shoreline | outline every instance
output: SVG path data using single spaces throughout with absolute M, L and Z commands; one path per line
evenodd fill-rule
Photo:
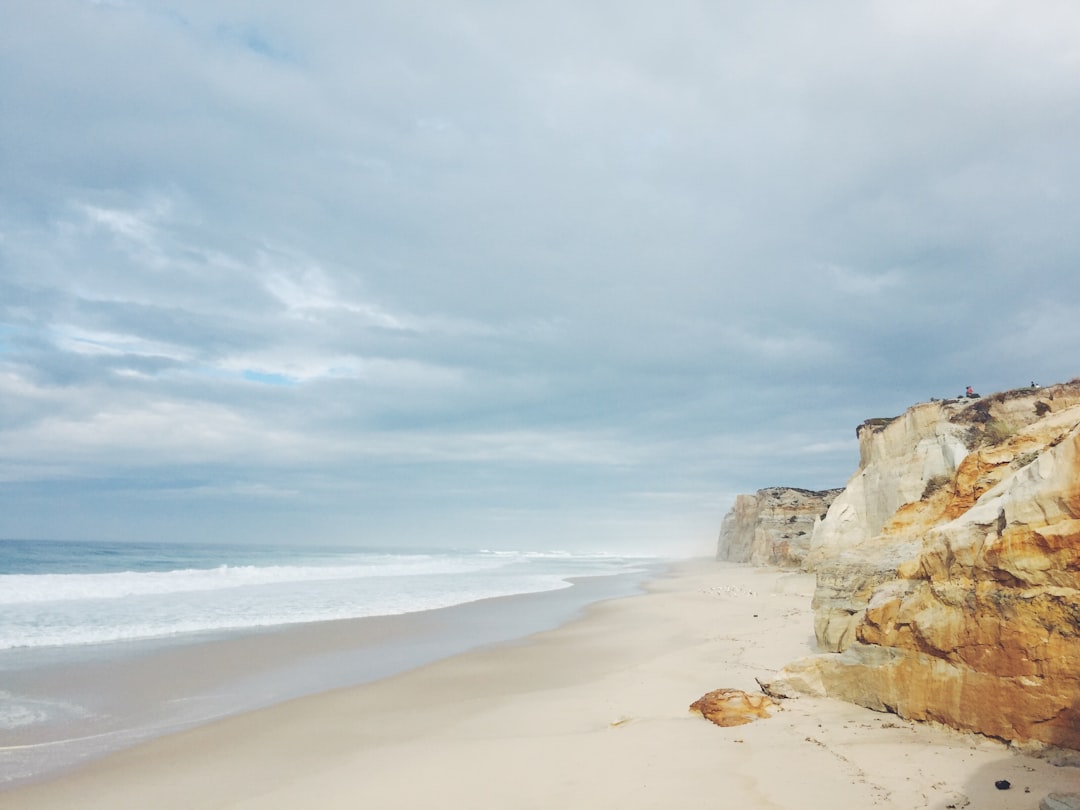
M 678 563 L 649 582 L 641 595 L 596 602 L 557 628 L 455 655 L 373 682 L 309 695 L 151 740 L 49 781 L 0 792 L 0 808 L 224 808 L 272 810 L 302 806 L 406 808 L 437 806 L 477 808 L 715 807 L 717 802 L 750 808 L 925 807 L 1035 808 L 1045 793 L 1080 789 L 1080 770 L 1016 754 L 999 742 L 915 723 L 824 698 L 787 700 L 773 717 L 744 726 L 722 729 L 688 713 L 688 705 L 709 690 L 725 687 L 756 691 L 755 677 L 768 678 L 782 665 L 812 650 L 809 576 L 708 561 Z M 1010 780 L 1012 791 L 995 790 L 998 779 Z
M 487 598 L 448 607 L 398 614 L 62 648 L 29 648 L 0 651 L 1 697 L 17 696 L 32 710 L 57 715 L 47 720 L 0 730 L 0 793 L 62 776 L 67 771 L 142 742 L 301 697 L 379 680 L 467 651 L 516 640 L 570 621 L 595 602 L 641 592 L 644 583 L 667 565 L 655 560 L 634 573 L 571 577 L 562 589 Z

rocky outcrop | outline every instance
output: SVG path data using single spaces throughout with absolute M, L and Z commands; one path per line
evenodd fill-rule
M 738 562 L 748 562 L 758 565 L 773 565 L 788 568 L 799 568 L 808 554 L 815 526 L 825 515 L 831 503 L 844 490 L 811 491 L 797 488 L 775 487 L 760 490 L 753 495 L 738 495 L 733 507 L 723 520 L 717 547 L 717 559 Z
M 1080 749 L 1080 381 L 1043 389 L 1023 389 L 974 400 L 918 404 L 895 420 L 872 420 L 859 428 L 860 467 L 813 532 L 806 564 L 818 573 L 814 602 L 816 636 L 823 653 L 791 664 L 768 686 L 773 692 L 807 691 L 1010 740 L 1034 740 Z
M 1080 810 L 1080 793 L 1050 793 L 1041 800 L 1039 806 L 1039 810 Z

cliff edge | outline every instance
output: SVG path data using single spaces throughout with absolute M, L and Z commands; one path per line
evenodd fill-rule
M 830 505 L 843 489 L 816 491 L 784 487 L 774 487 L 760 490 L 753 495 L 738 495 L 731 511 L 724 518 L 718 539 L 716 559 L 791 568 L 802 568 L 810 549 L 814 530 L 825 516 Z
M 780 693 L 800 691 L 840 698 L 914 719 L 934 721 L 1012 741 L 1032 741 L 1080 749 L 1080 379 L 1065 384 L 1003 392 L 988 397 L 917 404 L 895 419 L 870 420 L 859 427 L 860 463 L 854 475 L 815 524 L 801 566 L 816 572 L 815 633 L 821 653 L 788 665 L 767 688 Z

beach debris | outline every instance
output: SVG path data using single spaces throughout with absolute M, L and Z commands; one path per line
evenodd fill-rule
M 723 688 L 709 692 L 690 705 L 689 709 L 719 726 L 728 727 L 746 724 L 762 718 L 767 718 L 771 716 L 768 709 L 780 706 L 777 702 L 763 694 L 751 694 L 737 689 Z
M 995 787 L 999 790 L 1007 790 L 1011 788 L 1011 783 L 1007 780 L 1002 779 L 995 781 Z
M 770 682 L 762 681 L 759 677 L 754 677 L 760 689 L 764 694 L 777 701 L 784 699 L 794 699 L 798 697 L 800 692 L 782 679 Z
M 1050 793 L 1041 800 L 1039 806 L 1039 810 L 1080 810 L 1080 793 Z
M 757 595 L 755 591 L 745 587 L 733 585 L 725 585 L 702 589 L 700 593 L 717 596 L 748 597 L 753 597 Z
M 633 717 L 623 715 L 618 718 L 610 723 L 610 727 L 614 728 L 626 725 L 631 723 L 635 720 Z

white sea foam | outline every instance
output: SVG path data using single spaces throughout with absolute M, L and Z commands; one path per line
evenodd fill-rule
M 56 700 L 48 700 L 13 694 L 0 689 L 0 727 L 10 730 L 28 727 L 48 722 L 53 722 L 62 717 L 84 717 L 89 714 L 84 708 L 69 702 Z
M 264 565 L 236 564 L 157 571 L 107 571 L 99 573 L 69 573 L 9 574 L 0 576 L 0 649 L 96 644 L 206 632 L 217 632 L 425 611 L 496 597 L 566 588 L 570 577 L 611 574 L 633 568 L 636 562 L 603 554 L 580 555 L 557 552 L 455 552 L 420 554 L 341 553 L 319 559 L 297 555 Z
M 264 628 L 315 622 L 404 614 L 448 607 L 489 598 L 561 589 L 570 586 L 564 579 L 535 580 L 530 587 L 510 587 L 426 594 L 403 594 L 398 598 L 383 598 L 376 602 L 355 602 L 336 605 L 306 603 L 301 600 L 281 600 L 277 610 L 263 610 L 269 605 L 235 604 L 229 609 L 205 609 L 199 614 L 187 613 L 176 605 L 164 610 L 160 605 L 155 613 L 141 620 L 121 615 L 100 623 L 83 622 L 76 624 L 57 622 L 41 627 L 22 627 L 13 633 L 0 624 L 0 649 L 93 644 L 170 637 L 185 634 Z
M 406 557 L 384 557 L 357 564 L 317 566 L 236 566 L 224 565 L 214 568 L 196 568 L 164 571 L 75 574 L 0 575 L 0 604 L 12 604 L 97 599 L 115 599 L 139 595 L 197 592 L 249 586 L 303 582 L 354 580 L 376 577 L 395 577 L 468 573 L 506 565 L 506 559 L 498 557 L 439 557 L 417 555 Z

